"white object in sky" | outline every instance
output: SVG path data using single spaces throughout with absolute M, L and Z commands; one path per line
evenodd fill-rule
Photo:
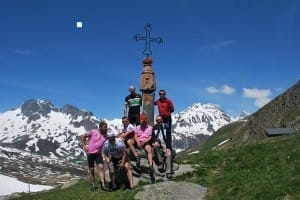
M 7 195 L 17 192 L 24 192 L 28 193 L 29 191 L 29 184 L 20 181 L 15 178 L 10 177 L 0 174 L 0 196 Z M 39 185 L 30 184 L 30 192 L 35 192 L 44 190 L 48 190 L 53 188 L 53 186 Z
M 79 22 L 76 22 L 76 27 L 78 28 L 82 28 L 83 24 L 81 21 L 77 21 Z

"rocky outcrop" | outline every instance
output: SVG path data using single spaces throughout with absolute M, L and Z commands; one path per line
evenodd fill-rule
M 199 185 L 193 183 L 183 182 L 165 181 L 167 182 L 162 182 L 155 184 L 147 185 L 143 187 L 144 191 L 141 191 L 136 194 L 134 198 L 136 200 L 155 200 L 160 199 L 165 200 L 169 199 L 176 200 L 199 200 L 204 199 L 204 198 L 206 194 L 207 190 L 206 188 Z

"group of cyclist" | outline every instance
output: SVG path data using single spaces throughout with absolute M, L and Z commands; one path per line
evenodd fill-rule
M 109 191 L 113 191 L 118 189 L 118 185 L 116 183 L 116 174 L 117 170 L 124 169 L 127 175 L 129 185 L 126 187 L 131 190 L 133 189 L 133 174 L 130 159 L 127 148 L 134 157 L 136 163 L 136 167 L 140 168 L 140 161 L 141 159 L 137 149 L 144 150 L 147 156 L 149 168 L 149 173 L 152 184 L 155 182 L 153 163 L 154 162 L 160 172 L 165 172 L 168 179 L 172 178 L 172 147 L 171 124 L 172 124 L 171 113 L 174 112 L 174 106 L 172 101 L 166 97 L 166 90 L 160 90 L 159 93 L 160 98 L 154 102 L 158 109 L 159 115 L 156 116 L 154 126 L 148 124 L 146 115 L 140 112 L 140 108 L 142 104 L 142 96 L 136 93 L 134 87 L 130 85 L 129 90 L 130 94 L 125 97 L 124 112 L 124 117 L 122 117 L 122 124 L 117 133 L 109 128 L 108 130 L 108 124 L 104 121 L 99 122 L 99 128 L 89 131 L 81 136 L 84 152 L 86 150 L 89 169 L 89 177 L 91 185 L 91 192 L 98 188 L 95 182 L 95 174 L 94 163 L 96 162 L 98 169 L 99 181 L 99 185 L 102 190 Z M 105 164 L 109 171 L 110 181 L 110 185 L 108 188 L 105 182 Z

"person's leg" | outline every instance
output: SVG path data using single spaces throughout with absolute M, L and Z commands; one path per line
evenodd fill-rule
M 150 174 L 151 182 L 154 183 L 155 181 L 154 173 L 153 164 L 153 159 L 152 148 L 150 144 L 146 144 L 144 148 L 144 149 L 147 153 L 148 162 L 149 164 Z
M 168 129 L 169 127 L 171 129 L 172 124 L 172 120 L 171 116 L 167 117 L 162 117 L 163 121 L 163 123 L 168 125 Z
M 116 177 L 116 171 L 118 168 L 121 161 L 121 159 L 113 158 L 112 157 L 111 162 L 109 165 L 109 173 L 111 181 L 112 186 L 111 191 L 113 191 L 117 190 Z
M 98 169 L 99 183 L 100 186 L 102 190 L 106 190 L 105 181 L 105 174 L 104 163 L 103 158 L 101 153 L 99 153 L 96 158 L 96 161 Z
M 134 155 L 136 157 L 138 157 L 138 154 L 136 148 L 134 146 L 134 140 L 132 139 L 128 139 L 127 142 L 127 144 L 130 150 Z
M 140 158 L 134 145 L 134 139 L 132 138 L 127 140 L 127 144 L 131 152 L 133 153 L 136 158 L 136 166 L 139 167 L 140 167 Z
M 135 124 L 134 115 L 131 113 L 128 114 L 128 119 L 130 123 L 130 124 L 134 125 Z
M 124 168 L 125 166 L 125 169 L 127 173 L 128 180 L 130 185 L 130 189 L 134 188 L 133 187 L 133 179 L 132 170 L 130 165 L 129 162 L 126 162 Z
M 135 120 L 135 124 L 136 126 L 140 124 L 140 113 L 138 113 L 135 115 L 135 119 L 133 120 Z
M 165 153 L 166 159 L 166 172 L 167 178 L 172 178 L 172 154 L 171 150 L 167 148 L 166 151 L 166 155 Z
M 106 188 L 105 185 L 105 175 L 104 168 L 104 164 L 99 164 L 97 165 L 98 167 L 98 171 L 99 181 L 100 187 L 104 190 Z
M 91 184 L 94 184 L 95 182 L 94 169 L 94 167 L 90 167 L 92 168 L 89 168 L 89 179 Z
M 171 151 L 172 149 L 172 138 L 171 131 L 170 133 L 167 129 L 166 135 L 166 139 L 165 144 L 166 142 L 166 148 L 170 149 Z
M 95 185 L 95 173 L 94 166 L 95 156 L 93 155 L 88 155 L 87 157 L 89 169 L 89 177 L 91 188 L 90 187 L 91 191 L 92 191 L 98 188 Z
M 172 119 L 170 115 L 169 117 L 166 117 L 166 122 L 168 125 L 169 131 L 171 132 L 172 123 Z
M 152 147 L 148 144 L 146 144 L 144 148 L 144 150 L 145 150 L 147 154 L 148 162 L 150 168 L 153 167 L 153 160 Z
M 157 149 L 158 147 L 157 146 L 153 146 L 152 149 L 153 153 L 152 151 L 153 156 L 153 160 L 154 162 L 157 166 L 160 165 L 159 160 L 157 155 L 158 153 Z
M 160 145 L 155 143 L 154 144 L 152 148 L 153 148 L 153 159 L 156 165 L 159 166 L 163 163 L 163 158 Z

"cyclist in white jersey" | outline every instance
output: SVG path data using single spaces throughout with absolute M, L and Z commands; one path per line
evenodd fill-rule
M 135 131 L 136 127 L 131 124 L 130 123 L 128 117 L 124 116 L 123 118 L 122 116 L 122 124 L 120 128 L 119 126 L 119 132 L 117 136 L 119 138 L 123 140 L 127 148 L 127 145 L 134 156 L 135 156 L 136 160 L 136 166 L 139 167 L 140 167 L 140 158 L 136 149 L 134 145 L 135 145 L 134 134 L 135 136 Z
M 103 151 L 105 160 L 108 165 L 109 169 L 109 173 L 112 185 L 112 191 L 116 190 L 117 189 L 115 173 L 117 169 L 121 169 L 124 168 L 127 174 L 128 179 L 130 186 L 129 190 L 133 189 L 133 181 L 132 170 L 129 162 L 128 159 L 126 151 L 126 147 L 124 143 L 120 138 L 116 138 L 116 134 L 111 130 L 109 130 L 107 134 L 107 140 L 104 144 Z

